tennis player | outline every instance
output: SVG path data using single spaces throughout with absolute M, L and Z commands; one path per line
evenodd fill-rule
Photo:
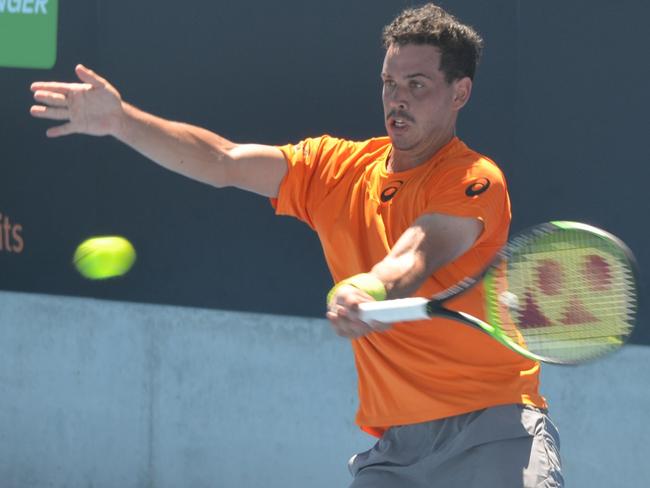
M 373 448 L 351 458 L 352 488 L 462 487 L 501 488 L 562 487 L 558 434 L 548 416 L 545 399 L 539 394 L 539 364 L 516 355 L 483 333 L 442 318 L 407 324 L 362 323 L 356 311 L 360 302 L 417 295 L 427 297 L 479 272 L 506 241 L 510 222 L 510 205 L 504 176 L 493 161 L 467 147 L 456 135 L 457 116 L 470 99 L 475 71 L 482 48 L 482 39 L 473 29 L 432 3 L 421 7 L 405 10 L 384 29 L 385 57 L 381 73 L 386 136 L 358 142 L 323 135 L 280 147 L 235 143 L 205 129 L 151 115 L 124 101 L 114 86 L 81 64 L 75 69 L 81 83 L 35 82 L 32 87 L 37 104 L 30 109 L 34 117 L 65 121 L 46 132 L 51 138 L 71 134 L 111 135 L 166 168 L 217 187 L 233 186 L 269 197 L 278 214 L 295 216 L 318 232 L 335 285 L 328 296 L 327 315 L 336 333 L 352 340 L 358 374 L 360 405 L 356 419 L 361 429 L 380 438 Z M 485 319 L 479 287 L 455 299 L 454 308 Z

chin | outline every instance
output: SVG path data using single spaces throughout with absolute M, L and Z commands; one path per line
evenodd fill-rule
M 394 148 L 401 151 L 407 151 L 412 149 L 417 146 L 417 141 L 413 141 L 413 137 L 407 137 L 414 134 L 405 134 L 397 135 L 392 131 L 387 128 L 387 134 Z
M 393 135 L 388 135 L 394 148 L 400 151 L 407 151 L 416 148 L 417 144 L 407 141 L 402 138 L 397 137 L 396 139 Z

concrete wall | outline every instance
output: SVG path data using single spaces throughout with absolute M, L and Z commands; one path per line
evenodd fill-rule
M 0 305 L 0 488 L 57 487 L 143 487 L 283 487 L 346 487 L 349 480 L 345 462 L 353 452 L 368 448 L 374 442 L 352 424 L 356 403 L 354 367 L 349 344 L 333 334 L 325 320 L 217 311 L 5 292 L 1 292 Z M 650 393 L 646 376 L 650 368 L 649 349 L 632 345 L 619 354 L 598 363 L 578 368 L 546 368 L 542 388 L 551 402 L 553 416 L 561 431 L 567 486 L 597 488 L 649 486 L 650 472 L 645 444 L 649 431 L 644 416 L 650 409 Z

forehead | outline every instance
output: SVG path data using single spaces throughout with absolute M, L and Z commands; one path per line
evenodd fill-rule
M 392 44 L 388 49 L 385 56 L 383 66 L 383 73 L 392 76 L 408 76 L 409 74 L 420 73 L 433 75 L 439 72 L 441 55 L 439 48 L 426 44 L 420 45 L 412 44 L 400 45 Z

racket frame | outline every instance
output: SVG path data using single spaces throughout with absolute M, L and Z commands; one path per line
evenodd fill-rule
M 592 233 L 617 245 L 628 262 L 633 275 L 635 306 L 638 310 L 638 266 L 633 253 L 621 239 L 606 231 L 588 224 L 570 221 L 552 221 L 524 229 L 507 242 L 488 265 L 478 274 L 473 277 L 468 277 L 435 295 L 431 298 L 413 297 L 376 302 L 370 302 L 359 304 L 360 317 L 361 321 L 398 322 L 425 320 L 435 317 L 447 318 L 476 328 L 486 333 L 506 347 L 531 360 L 558 365 L 572 365 L 586 363 L 601 356 L 596 356 L 582 360 L 570 361 L 560 360 L 534 353 L 513 340 L 500 328 L 462 311 L 456 311 L 443 307 L 443 302 L 472 288 L 484 279 L 488 279 L 490 271 L 509 259 L 516 251 L 530 241 L 555 232 L 559 229 L 564 230 L 576 229 Z M 393 310 L 402 318 L 392 320 L 388 314 Z M 620 346 L 626 343 L 630 336 L 631 331 L 620 344 Z

